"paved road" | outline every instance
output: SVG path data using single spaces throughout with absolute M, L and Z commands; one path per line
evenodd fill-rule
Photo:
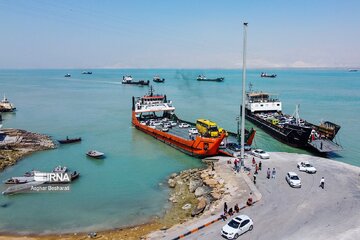
M 262 195 L 261 201 L 251 208 L 244 209 L 241 213 L 250 216 L 254 222 L 254 229 L 250 232 L 244 234 L 238 239 L 289 239 L 293 240 L 314 239 L 318 240 L 325 239 L 360 239 L 360 168 L 358 168 L 329 160 L 305 155 L 282 153 L 271 153 L 271 160 L 263 160 L 263 169 L 259 174 L 257 180 L 257 185 Z M 220 236 L 220 231 L 225 222 L 218 222 L 189 236 L 184 239 L 225 239 Z M 288 171 L 296 171 L 302 180 L 302 188 L 298 189 L 291 188 L 285 180 L 285 176 Z M 296 163 L 302 160 L 310 160 L 319 171 L 313 175 L 301 172 L 296 169 Z M 276 179 L 266 179 L 266 170 L 268 167 L 277 169 Z M 319 187 L 321 177 L 325 177 L 325 188 L 324 190 Z

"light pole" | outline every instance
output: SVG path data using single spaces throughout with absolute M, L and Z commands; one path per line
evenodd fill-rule
M 244 22 L 243 24 L 244 28 L 244 32 L 243 49 L 243 63 L 242 82 L 242 96 L 241 115 L 241 164 L 243 167 L 244 163 L 244 155 L 245 127 L 245 100 L 246 72 L 246 49 L 247 29 L 247 25 L 249 24 Z

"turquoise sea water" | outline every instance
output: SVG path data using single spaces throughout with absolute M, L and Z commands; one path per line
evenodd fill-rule
M 144 222 L 153 216 L 162 214 L 167 203 L 168 193 L 166 182 L 168 175 L 179 170 L 201 166 L 200 160 L 188 156 L 136 130 L 131 127 L 131 97 L 146 94 L 148 87 L 121 85 L 122 75 L 130 74 L 136 79 L 150 79 L 157 74 L 166 79 L 165 83 L 153 84 L 157 93 L 164 93 L 173 101 L 178 117 L 194 122 L 198 118 L 210 118 L 226 129 L 236 131 L 236 117 L 239 113 L 242 74 L 240 70 L 150 70 L 122 69 L 120 70 L 93 70 L 93 75 L 81 75 L 82 70 L 0 70 L 0 94 L 4 93 L 18 108 L 16 113 L 3 114 L 3 127 L 19 128 L 50 135 L 55 139 L 82 136 L 83 142 L 60 147 L 54 150 L 35 153 L 0 174 L 0 182 L 12 176 L 18 176 L 32 169 L 49 170 L 60 164 L 81 172 L 81 177 L 71 185 L 71 191 L 60 193 L 33 193 L 10 196 L 0 196 L 0 204 L 9 203 L 8 208 L 0 208 L 0 232 L 35 233 L 86 231 L 115 228 Z M 314 123 L 324 120 L 330 120 L 342 126 L 337 138 L 338 142 L 344 147 L 344 151 L 330 155 L 333 159 L 355 165 L 360 167 L 360 128 L 358 122 L 360 115 L 360 72 L 350 73 L 345 70 L 290 70 L 266 70 L 279 76 L 274 79 L 266 79 L 258 77 L 262 70 L 248 70 L 247 81 L 253 83 L 254 89 L 277 93 L 282 100 L 284 112 L 292 114 L 296 104 L 300 104 L 300 113 L 302 117 Z M 308 153 L 302 150 L 292 148 L 276 141 L 258 129 L 254 145 L 269 151 L 280 151 Z M 103 160 L 88 159 L 83 153 L 91 149 L 95 149 L 105 152 L 107 157 Z M 199 82 L 195 80 L 198 74 L 204 74 L 209 77 L 225 77 L 224 83 L 208 82 Z M 72 78 L 63 78 L 66 73 L 72 74 Z M 0 185 L 0 190 L 4 190 L 4 185 Z M 247 122 L 247 127 L 253 126 Z

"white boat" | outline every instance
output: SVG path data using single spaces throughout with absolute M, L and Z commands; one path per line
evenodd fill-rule
M 14 194 L 20 192 L 22 192 L 31 189 L 31 187 L 33 187 L 38 186 L 43 184 L 46 182 L 37 182 L 33 181 L 35 182 L 31 182 L 18 185 L 12 186 L 8 188 L 4 191 L 1 193 L 4 195 Z
M 87 152 L 86 155 L 90 157 L 97 158 L 103 158 L 105 154 L 96 150 L 91 150 Z
M 12 112 L 16 110 L 16 108 L 13 104 L 9 102 L 4 93 L 4 97 L 2 101 L 0 101 L 0 112 Z
M 62 166 L 60 165 L 56 167 L 55 167 L 53 171 L 55 173 L 64 173 L 68 171 L 66 170 L 68 170 L 66 166 Z

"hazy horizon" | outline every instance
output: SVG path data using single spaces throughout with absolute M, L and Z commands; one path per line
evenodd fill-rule
M 236 1 L 194 0 L 172 1 L 158 0 L 116 1 L 82 0 L 76 1 L 22 0 L 0 1 L 0 26 L 2 30 L 0 44 L 0 69 L 145 69 L 237 69 L 242 67 L 243 22 L 249 22 L 248 32 L 247 65 L 248 69 L 301 68 L 360 68 L 360 26 L 360 15 L 356 13 L 360 6 L 360 2 L 355 0 L 343 1 L 336 0 L 322 1 L 305 0 L 300 2 L 280 0 L 268 1 Z

